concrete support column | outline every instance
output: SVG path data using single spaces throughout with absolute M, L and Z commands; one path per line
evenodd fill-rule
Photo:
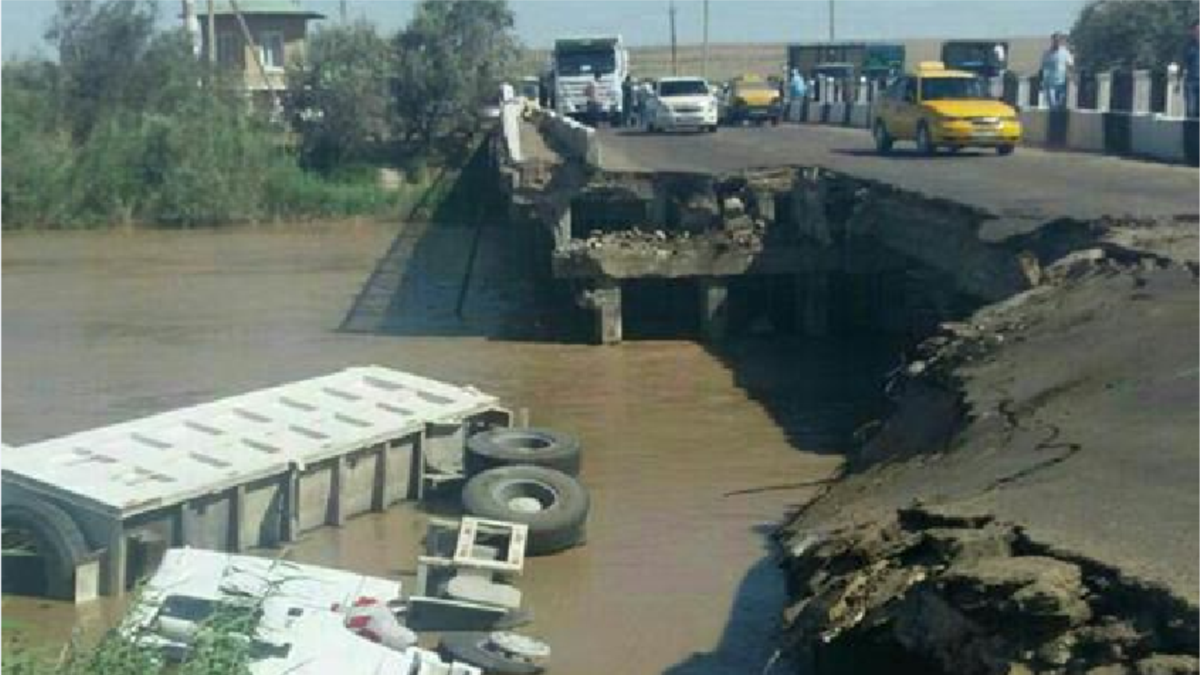
M 723 341 L 727 333 L 728 325 L 728 287 L 725 279 L 718 277 L 702 277 L 697 280 L 698 297 L 700 312 L 701 333 L 706 341 L 712 343 L 718 343 Z
M 1017 81 L 1017 105 L 1020 107 L 1031 107 L 1034 100 L 1030 97 L 1032 86 L 1030 77 L 1019 77 Z
M 387 509 L 392 499 L 389 487 L 391 479 L 388 472 L 388 457 L 393 441 L 382 443 L 377 447 L 373 458 L 376 464 L 374 474 L 374 489 L 372 499 L 372 510 L 376 512 L 382 512 Z
M 555 250 L 564 248 L 571 238 L 572 224 L 572 208 L 568 205 L 563 211 L 553 229 L 554 241 Z
M 798 324 L 804 335 L 812 337 L 821 337 L 827 335 L 829 331 L 829 274 L 825 272 L 808 272 L 797 275 Z
M 345 521 L 345 506 L 346 476 L 345 455 L 340 455 L 333 459 L 331 470 L 331 482 L 329 511 L 327 525 L 342 526 Z
M 1149 70 L 1136 70 L 1133 74 L 1133 84 L 1132 107 L 1131 112 L 1144 114 L 1150 112 L 1151 86 L 1151 78 Z
M 584 293 L 581 304 L 595 313 L 595 324 L 594 340 L 596 344 L 610 345 L 619 343 L 623 340 L 622 319 L 622 292 L 619 280 L 606 278 L 597 280 L 594 288 Z
M 1164 117 L 1182 118 L 1185 113 L 1185 105 L 1182 84 L 1182 78 L 1180 74 L 1168 74 L 1167 79 L 1166 99 L 1165 104 Z
M 1097 98 L 1096 103 L 1096 110 L 1100 112 L 1105 112 L 1109 111 L 1111 106 L 1112 86 L 1112 75 L 1110 71 L 1096 75 Z
M 299 468 L 293 463 L 283 478 L 283 482 L 279 489 L 283 491 L 283 505 L 280 516 L 280 542 L 293 542 L 299 537 L 300 520 Z
M 1067 84 L 1066 103 L 1066 108 L 1072 110 L 1078 110 L 1078 105 L 1080 82 L 1078 75 L 1069 77 Z
M 230 552 L 238 553 L 258 543 L 249 539 L 248 534 L 256 530 L 246 522 L 246 488 L 245 484 L 240 484 L 230 489 L 229 528 L 228 536 Z
M 656 187 L 646 205 L 648 223 L 655 229 L 667 229 L 668 198 L 664 189 L 660 189 Z
M 114 523 L 110 531 L 101 567 L 102 567 L 103 584 L 100 592 L 106 596 L 119 597 L 125 594 L 125 590 L 127 562 L 127 548 L 124 528 L 118 523 Z

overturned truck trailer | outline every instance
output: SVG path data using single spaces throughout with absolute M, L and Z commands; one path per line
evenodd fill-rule
M 153 571 L 166 548 L 185 546 L 237 552 L 248 548 L 277 546 L 323 525 L 340 525 L 346 518 L 421 497 L 427 488 L 460 475 L 465 437 L 481 429 L 510 425 L 511 415 L 492 395 L 381 367 L 354 367 L 332 374 L 20 447 L 3 448 L 2 520 L 6 539 L 23 542 L 17 555 L 5 555 L 6 587 L 11 587 L 16 571 L 30 582 L 24 592 L 84 602 L 99 595 L 120 595 L 138 579 Z

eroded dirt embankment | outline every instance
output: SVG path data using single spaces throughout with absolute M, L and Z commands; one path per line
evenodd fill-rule
M 992 673 L 1180 674 L 1197 672 L 1197 378 L 1196 227 L 1192 221 L 1135 226 L 1096 224 L 1093 245 L 1062 252 L 1052 263 L 1029 270 L 1036 286 L 978 311 L 962 323 L 943 324 L 889 384 L 894 409 L 850 459 L 845 476 L 778 532 L 793 600 L 785 614 L 784 648 L 800 656 L 803 672 Z

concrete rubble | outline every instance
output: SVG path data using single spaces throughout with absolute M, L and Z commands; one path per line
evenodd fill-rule
M 955 515 L 917 505 L 872 523 L 817 534 L 786 530 L 780 536 L 787 558 L 785 565 L 795 599 L 784 615 L 788 642 L 802 653 L 839 641 L 858 647 L 870 642 L 892 642 L 907 651 L 928 656 L 945 673 L 1012 675 L 1019 673 L 1196 673 L 1196 614 L 1157 606 L 1154 595 L 1130 584 L 1112 571 L 1086 561 L 1055 558 L 1027 539 L 1019 527 L 978 515 Z

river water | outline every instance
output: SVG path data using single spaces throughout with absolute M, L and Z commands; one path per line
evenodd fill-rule
M 529 408 L 533 423 L 572 431 L 585 447 L 583 478 L 593 497 L 587 546 L 529 563 L 521 585 L 537 619 L 529 629 L 554 646 L 553 673 L 575 675 L 674 673 L 699 675 L 759 673 L 770 655 L 784 588 L 767 546 L 769 528 L 818 489 L 803 483 L 827 479 L 840 463 L 837 453 L 847 432 L 871 416 L 879 373 L 887 366 L 881 345 L 763 339 L 740 341 L 718 353 L 690 341 L 629 342 L 617 347 L 595 347 L 554 340 L 505 340 L 465 331 L 415 331 L 405 335 L 341 333 L 337 328 L 382 255 L 401 231 L 399 226 L 347 222 L 336 226 L 279 226 L 198 231 L 7 234 L 3 235 L 3 441 L 24 443 L 362 364 L 380 364 L 497 393 L 512 408 Z M 410 580 L 424 517 L 414 505 L 312 533 L 285 553 L 296 559 Z M 4 620 L 39 643 L 63 640 L 77 621 L 94 633 L 118 615 L 120 608 L 105 600 L 79 609 L 60 603 L 5 597 Z

